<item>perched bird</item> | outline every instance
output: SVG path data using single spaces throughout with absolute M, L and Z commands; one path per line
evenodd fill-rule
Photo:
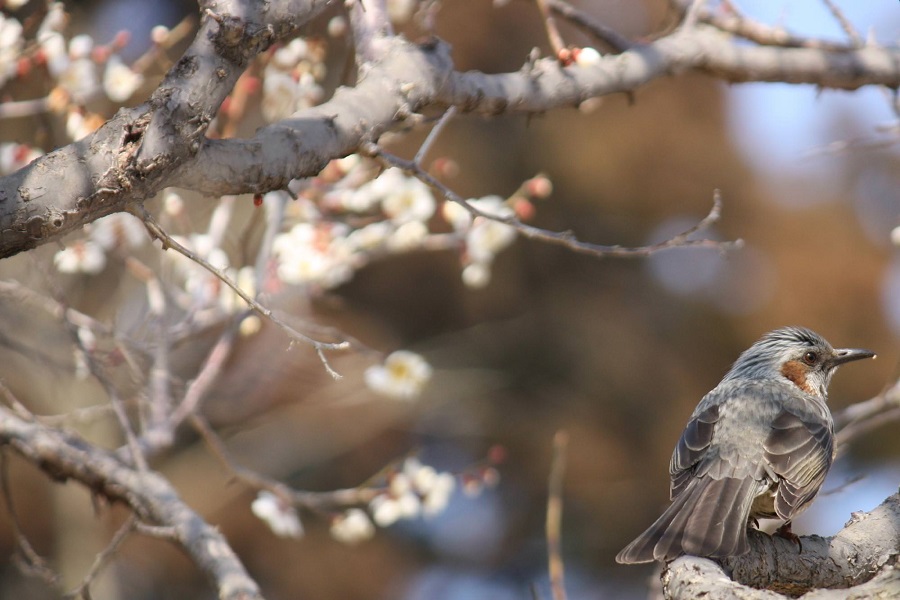
M 766 334 L 740 356 L 721 382 L 700 401 L 690 418 L 673 453 L 669 468 L 671 480 L 670 495 L 672 502 L 656 522 L 617 555 L 616 561 L 624 564 L 671 560 L 683 554 L 719 558 L 741 555 L 749 550 L 746 527 L 757 518 L 777 518 L 786 522 L 783 531 L 788 536 L 790 522 L 811 503 L 823 483 L 833 459 L 834 423 L 826 403 L 828 383 L 838 366 L 847 362 L 876 356 L 871 351 L 859 349 L 835 349 L 817 333 L 801 327 L 786 327 Z

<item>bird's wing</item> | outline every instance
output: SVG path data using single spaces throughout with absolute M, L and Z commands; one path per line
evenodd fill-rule
M 789 520 L 798 513 L 813 499 L 823 483 L 833 458 L 833 429 L 828 420 L 811 416 L 801 417 L 783 409 L 772 422 L 770 434 L 764 443 L 765 459 L 779 479 L 779 484 L 775 500 L 775 509 L 780 519 Z
M 671 458 L 669 469 L 671 480 L 670 498 L 674 500 L 686 489 L 691 480 L 693 473 L 693 467 L 705 457 L 713 436 L 715 426 L 719 419 L 719 405 L 713 405 L 700 412 L 693 415 L 684 430 Z

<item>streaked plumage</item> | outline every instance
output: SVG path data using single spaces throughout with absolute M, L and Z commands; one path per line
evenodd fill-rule
M 788 523 L 808 506 L 821 487 L 833 459 L 833 421 L 826 403 L 827 386 L 836 368 L 845 362 L 875 356 L 867 350 L 835 350 L 819 335 L 805 328 L 787 327 L 765 335 L 739 357 L 720 384 L 703 398 L 692 415 L 674 451 L 669 467 L 672 503 L 652 526 L 617 555 L 617 563 L 637 563 L 673 559 L 683 554 L 718 558 L 743 554 L 749 550 L 746 531 L 749 520 L 759 518 L 778 518 Z

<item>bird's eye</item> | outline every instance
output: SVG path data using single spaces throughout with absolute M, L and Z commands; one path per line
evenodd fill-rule
M 803 359 L 805 363 L 811 366 L 816 364 L 818 360 L 819 354 L 813 351 L 809 351 L 804 354 Z

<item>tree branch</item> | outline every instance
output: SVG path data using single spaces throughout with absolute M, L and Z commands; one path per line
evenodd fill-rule
M 798 553 L 796 542 L 755 531 L 750 532 L 751 551 L 743 556 L 727 559 L 718 564 L 712 560 L 687 556 L 677 559 L 668 565 L 662 576 L 665 598 L 736 597 L 751 599 L 766 599 L 783 598 L 782 594 L 798 596 L 814 588 L 826 588 L 802 596 L 806 599 L 834 599 L 852 597 L 886 597 L 883 592 L 900 587 L 900 570 L 893 568 L 883 569 L 887 565 L 896 565 L 900 554 L 900 494 L 893 494 L 870 513 L 854 513 L 845 528 L 833 537 L 802 536 L 802 552 Z M 873 595 L 877 590 L 882 596 Z
M 106 451 L 96 448 L 75 435 L 18 417 L 6 408 L 0 407 L 0 445 L 9 446 L 24 458 L 59 480 L 73 479 L 110 500 L 122 502 L 131 508 L 140 519 L 151 524 L 171 528 L 175 541 L 215 585 L 220 600 L 248 600 L 262 598 L 258 588 L 219 531 L 208 524 L 183 502 L 167 480 L 154 470 L 140 471 L 125 464 Z

